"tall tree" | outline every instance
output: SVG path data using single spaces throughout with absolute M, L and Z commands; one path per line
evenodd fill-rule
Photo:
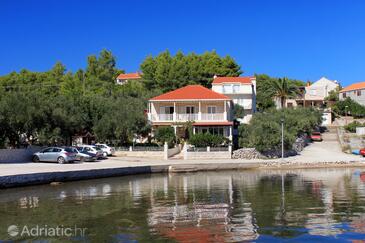
M 296 96 L 298 92 L 298 88 L 291 83 L 290 83 L 288 79 L 284 77 L 285 78 L 280 78 L 274 81 L 273 83 L 273 87 L 274 97 L 278 98 L 280 101 L 281 107 L 279 108 L 285 108 L 286 106 L 286 101 L 288 98 L 292 98 Z
M 159 89 L 165 92 L 191 84 L 200 84 L 207 87 L 210 87 L 213 80 L 214 75 L 223 76 L 239 76 L 242 72 L 240 67 L 230 56 L 220 57 L 215 51 L 203 53 L 201 56 L 194 53 L 190 53 L 186 56 L 180 51 L 173 57 L 168 50 L 159 54 L 155 57 L 149 56 L 145 59 L 141 65 L 141 69 L 143 73 L 144 84 L 150 89 Z

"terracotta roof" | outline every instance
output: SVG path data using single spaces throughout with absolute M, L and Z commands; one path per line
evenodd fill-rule
M 247 84 L 251 84 L 253 79 L 254 81 L 255 79 L 255 77 L 218 77 L 213 80 L 213 84 L 230 83 L 236 83 Z
M 341 90 L 340 93 L 343 92 L 356 90 L 361 89 L 365 89 L 365 82 L 358 82 L 360 83 L 355 83 L 348 86 Z
M 168 92 L 150 99 L 151 101 L 162 100 L 231 100 L 230 98 L 222 94 L 213 91 L 200 85 L 190 85 L 183 87 L 173 91 Z
M 141 77 L 140 73 L 127 73 L 125 74 L 121 74 L 116 78 L 119 79 L 140 79 Z

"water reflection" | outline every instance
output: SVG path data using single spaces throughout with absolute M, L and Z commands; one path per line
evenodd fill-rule
M 75 182 L 54 186 L 42 186 L 12 189 L 0 191 L 0 240 L 12 239 L 6 233 L 7 227 L 15 222 L 20 225 L 30 224 L 67 225 L 76 225 L 88 228 L 90 233 L 84 240 L 100 242 L 126 242 L 135 240 L 142 242 L 168 241 L 189 242 L 213 242 L 272 241 L 286 239 L 292 239 L 296 241 L 331 240 L 363 240 L 365 236 L 365 172 L 355 169 L 326 169 L 306 170 L 294 170 L 230 171 L 201 173 L 145 175 Z

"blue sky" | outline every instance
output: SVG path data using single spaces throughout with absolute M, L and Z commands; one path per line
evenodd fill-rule
M 57 61 L 61 61 L 69 70 L 73 71 L 86 66 L 86 57 L 91 54 L 96 54 L 103 48 L 110 49 L 117 58 L 118 67 L 130 72 L 137 71 L 142 60 L 149 54 L 155 55 L 168 48 L 173 54 L 177 51 L 201 53 L 208 50 L 215 50 L 221 55 L 230 55 L 241 65 L 245 75 L 264 73 L 279 77 L 284 76 L 305 80 L 315 80 L 323 76 L 338 80 L 344 85 L 365 80 L 365 1 L 357 0 L 304 0 L 300 1 L 282 0 L 198 1 L 128 0 L 124 1 L 40 0 L 0 0 L 0 75 L 25 68 L 35 71 L 46 71 Z

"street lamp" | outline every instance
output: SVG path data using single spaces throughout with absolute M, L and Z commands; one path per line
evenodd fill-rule
M 348 111 L 347 113 L 348 106 L 346 104 L 345 109 L 345 125 L 347 125 L 347 115 Z
M 285 119 L 281 118 L 281 139 L 282 155 L 282 159 L 284 159 L 284 120 Z

